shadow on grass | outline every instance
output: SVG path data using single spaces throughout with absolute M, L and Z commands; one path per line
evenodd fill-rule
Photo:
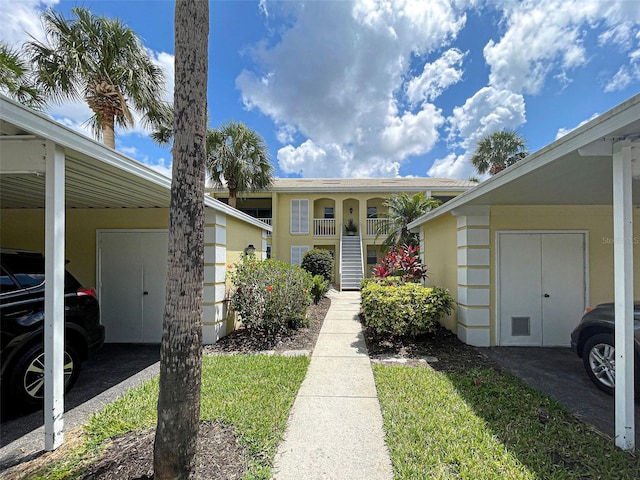
M 457 394 L 482 422 L 481 429 L 490 431 L 491 435 L 500 442 L 506 451 L 539 478 L 637 478 L 640 471 L 640 459 L 638 455 L 628 454 L 616 449 L 612 440 L 602 435 L 599 431 L 577 419 L 559 403 L 526 385 L 519 379 L 499 369 L 476 369 L 464 373 L 438 372 L 447 378 Z

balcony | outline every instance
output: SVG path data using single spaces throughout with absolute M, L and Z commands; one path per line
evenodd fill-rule
M 317 237 L 331 237 L 336 235 L 336 230 L 335 219 L 315 218 L 313 220 L 313 235 Z
M 391 224 L 389 219 L 369 218 L 366 221 L 366 236 L 377 236 L 375 235 L 387 236 L 390 231 Z

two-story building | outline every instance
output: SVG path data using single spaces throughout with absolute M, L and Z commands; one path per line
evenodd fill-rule
M 276 179 L 270 189 L 253 193 L 248 193 L 238 198 L 237 205 L 239 210 L 263 221 L 273 227 L 273 233 L 267 239 L 267 250 L 270 257 L 300 265 L 304 252 L 313 248 L 327 249 L 335 259 L 333 284 L 344 289 L 357 289 L 362 278 L 370 275 L 372 267 L 381 257 L 381 244 L 385 237 L 387 222 L 383 215 L 388 211 L 382 204 L 390 196 L 404 192 L 411 195 L 418 192 L 422 192 L 445 203 L 474 186 L 476 182 L 438 178 L 336 179 L 287 179 Z M 228 199 L 228 191 L 223 189 L 212 189 L 209 194 L 225 203 Z M 351 223 L 355 228 L 347 228 Z

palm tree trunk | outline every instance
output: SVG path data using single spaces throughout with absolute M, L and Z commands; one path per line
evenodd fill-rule
M 103 114 L 101 118 L 102 133 L 103 139 L 103 143 L 107 146 L 115 149 L 114 117 L 114 114 Z
M 204 275 L 204 209 L 206 113 L 207 59 L 209 20 L 208 1 L 177 0 L 175 11 L 175 66 L 173 171 L 169 220 L 168 270 L 160 362 L 160 387 L 157 410 L 158 418 L 154 449 L 154 479 L 159 480 L 187 480 L 193 471 L 199 425 L 202 349 L 202 311 Z
M 237 199 L 236 190 L 230 188 L 229 191 L 229 196 L 228 205 L 234 208 L 236 208 L 237 203 Z

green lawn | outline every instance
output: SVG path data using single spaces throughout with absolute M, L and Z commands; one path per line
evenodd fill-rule
M 291 357 L 254 355 L 250 356 L 203 356 L 203 378 L 201 398 L 201 420 L 217 420 L 234 428 L 251 459 L 245 479 L 269 479 L 271 475 L 271 464 L 284 431 L 289 413 L 310 361 L 307 357 Z M 86 438 L 81 445 L 65 453 L 65 458 L 28 477 L 49 480 L 75 478 L 82 472 L 84 465 L 96 457 L 110 439 L 133 430 L 155 427 L 158 382 L 156 378 L 131 391 L 93 416 L 86 428 Z
M 437 372 L 430 368 L 374 365 L 374 372 L 384 419 L 384 425 L 396 479 L 474 479 L 638 479 L 640 475 L 640 457 L 617 450 L 610 439 L 605 439 L 585 424 L 578 421 L 558 403 L 538 393 L 510 375 L 488 370 L 471 371 L 463 375 Z

